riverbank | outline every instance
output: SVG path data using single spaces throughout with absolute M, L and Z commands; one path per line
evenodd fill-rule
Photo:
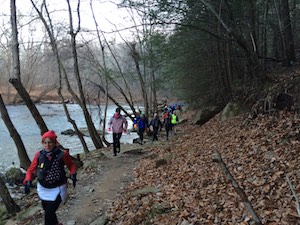
M 76 135 L 63 135 L 62 133 L 67 130 L 70 129 L 74 130 L 73 126 L 68 122 L 62 104 L 38 104 L 37 107 L 43 117 L 48 129 L 54 130 L 58 136 L 59 142 L 66 148 L 70 149 L 71 154 L 83 153 L 82 145 L 79 139 Z M 11 119 L 20 135 L 25 146 L 29 158 L 32 159 L 36 151 L 37 151 L 41 148 L 40 131 L 29 110 L 25 105 L 12 105 L 7 107 L 7 109 Z M 19 163 L 16 146 L 7 129 L 4 123 L 0 119 L 0 128 L 1 132 L 0 139 L 1 146 L 0 147 L 0 172 L 3 172 L 13 164 L 18 167 Z M 80 106 L 76 104 L 69 104 L 68 107 L 71 118 L 76 121 L 77 126 L 80 130 L 84 130 L 86 127 L 86 123 Z M 100 130 L 102 126 L 100 123 L 101 119 L 99 115 L 99 108 L 96 106 L 90 106 L 89 109 L 91 116 L 96 127 L 96 129 Z M 122 138 L 124 143 L 132 143 L 132 140 L 137 137 L 136 133 L 130 132 L 131 133 L 124 134 Z M 93 150 L 95 148 L 90 137 L 86 135 L 85 140 L 89 150 Z M 115 113 L 115 106 L 109 106 L 107 111 L 108 119 Z M 105 138 L 110 142 L 112 142 L 112 135 L 108 132 Z M 128 119 L 129 127 L 129 131 L 132 127 L 132 121 Z

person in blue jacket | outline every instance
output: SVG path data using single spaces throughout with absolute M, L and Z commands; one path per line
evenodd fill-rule
M 142 113 L 143 114 L 138 115 L 134 121 L 134 126 L 136 123 L 137 127 L 137 132 L 139 136 L 140 140 L 140 144 L 144 145 L 144 133 L 145 131 L 148 127 L 148 120 L 146 116 Z

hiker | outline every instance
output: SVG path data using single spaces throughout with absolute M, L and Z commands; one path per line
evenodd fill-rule
M 160 120 L 159 115 L 156 113 L 155 113 L 153 118 L 150 123 L 150 126 L 152 126 L 153 130 L 152 144 L 155 141 L 159 140 L 158 139 L 157 135 L 159 130 L 160 129 L 162 128 L 162 124 Z
M 179 122 L 179 120 L 178 115 L 177 117 L 175 110 L 171 115 L 171 124 L 172 128 L 171 129 L 174 134 L 176 134 L 176 126 Z
M 170 112 L 166 111 L 163 115 L 163 127 L 165 127 L 166 135 L 166 136 L 167 141 L 169 137 L 169 133 L 172 128 L 171 121 L 171 119 Z
M 115 113 L 111 118 L 109 121 L 108 126 L 108 131 L 112 131 L 113 133 L 113 152 L 114 156 L 117 156 L 117 153 L 120 153 L 120 140 L 123 132 L 127 132 L 128 123 L 125 117 L 125 116 L 120 114 L 120 108 L 116 108 Z
M 138 128 L 137 132 L 139 136 L 141 146 L 142 145 L 144 144 L 144 132 L 147 128 L 148 130 L 148 120 L 146 116 L 142 113 L 143 114 L 138 115 L 134 121 L 134 125 L 137 125 L 137 130 Z
M 42 134 L 42 141 L 43 149 L 35 154 L 31 164 L 26 173 L 26 176 L 23 182 L 25 186 L 25 193 L 29 194 L 32 183 L 34 173 L 36 172 L 38 182 L 37 183 L 37 191 L 38 195 L 42 202 L 42 206 L 45 212 L 44 219 L 46 225 L 61 225 L 58 221 L 56 214 L 56 211 L 61 203 L 65 203 L 67 199 L 67 178 L 64 166 L 66 165 L 70 172 L 70 177 L 72 180 L 75 189 L 77 179 L 76 178 L 76 166 L 68 152 L 62 150 L 58 147 L 57 136 L 53 130 L 51 130 Z

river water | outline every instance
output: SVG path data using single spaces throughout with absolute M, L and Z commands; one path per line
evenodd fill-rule
M 35 153 L 42 148 L 40 131 L 31 114 L 27 107 L 24 105 L 8 105 L 7 108 L 9 115 L 16 129 L 19 133 L 25 146 L 29 158 L 32 159 Z M 83 151 L 79 138 L 76 135 L 74 136 L 61 135 L 61 132 L 70 129 L 74 130 L 72 125 L 68 122 L 61 104 L 37 104 L 37 108 L 42 116 L 49 130 L 54 130 L 58 137 L 58 141 L 65 147 L 70 149 L 70 154 L 82 153 Z M 0 123 L 0 172 L 4 171 L 12 165 L 19 166 L 19 161 L 15 144 L 10 136 L 8 131 L 4 123 L 1 118 Z M 67 106 L 73 120 L 75 120 L 78 128 L 86 128 L 86 125 L 82 111 L 79 105 L 75 104 L 68 104 Z M 99 129 L 100 125 L 99 124 L 100 119 L 98 107 L 92 105 L 89 110 L 96 128 Z M 136 133 L 122 134 L 121 143 L 132 143 L 132 140 L 137 137 Z M 109 106 L 107 111 L 108 119 L 114 114 L 116 106 Z M 89 150 L 94 150 L 94 145 L 89 137 L 85 137 Z M 106 138 L 109 142 L 112 142 L 112 135 L 107 133 Z M 129 129 L 132 128 L 132 124 L 131 120 L 128 120 L 129 124 Z M 102 111 L 103 114 L 104 107 Z

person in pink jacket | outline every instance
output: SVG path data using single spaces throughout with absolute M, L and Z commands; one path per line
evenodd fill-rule
M 122 133 L 127 131 L 128 123 L 125 117 L 125 116 L 120 114 L 120 108 L 117 108 L 114 115 L 113 116 L 109 121 L 108 126 L 108 130 L 113 132 L 113 153 L 115 157 L 118 154 L 116 153 L 120 153 L 120 141 L 122 134 Z

